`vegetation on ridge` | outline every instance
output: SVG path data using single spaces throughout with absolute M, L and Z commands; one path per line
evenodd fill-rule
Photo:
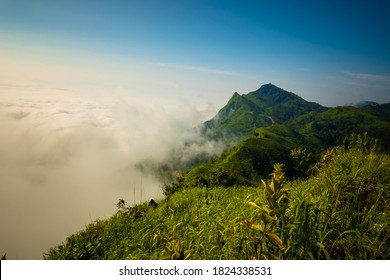
M 390 249 L 390 156 L 380 151 L 376 142 L 365 135 L 354 135 L 343 145 L 328 149 L 317 163 L 312 166 L 312 175 L 307 178 L 290 181 L 284 177 L 280 165 L 276 167 L 271 181 L 258 182 L 257 186 L 233 186 L 215 185 L 177 189 L 155 204 L 145 203 L 128 208 L 123 201 L 118 208 L 118 212 L 107 220 L 100 220 L 87 226 L 86 229 L 72 235 L 61 245 L 50 249 L 44 258 L 51 259 L 390 259 Z

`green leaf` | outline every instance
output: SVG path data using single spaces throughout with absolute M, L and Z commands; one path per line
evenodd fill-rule
M 280 250 L 284 251 L 286 248 L 286 247 L 283 243 L 283 242 L 279 236 L 274 233 L 268 232 L 266 234 L 268 238 L 272 241 L 273 241 L 273 243 L 277 244 Z

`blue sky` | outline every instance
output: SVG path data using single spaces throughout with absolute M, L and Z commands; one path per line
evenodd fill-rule
M 298 94 L 308 100 L 331 106 L 364 100 L 390 102 L 390 20 L 387 14 L 390 6 L 386 1 L 189 1 L 134 1 L 128 0 L 100 1 L 0 0 L 0 59 L 4 61 L 0 74 L 3 84 L 18 84 L 28 83 L 28 78 L 57 87 L 70 88 L 79 86 L 91 91 L 92 87 L 109 89 L 120 86 L 123 90 L 130 89 L 151 97 L 193 98 L 196 103 L 213 103 L 217 107 L 224 105 L 235 90 L 242 94 L 256 89 L 265 83 L 271 83 Z

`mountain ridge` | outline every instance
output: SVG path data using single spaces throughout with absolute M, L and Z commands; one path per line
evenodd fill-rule
M 367 106 L 376 106 L 380 105 L 379 103 L 372 101 L 367 100 L 365 101 L 361 101 L 353 103 L 349 103 L 344 106 L 351 106 L 359 108 Z
M 225 140 L 230 144 L 230 149 L 212 164 L 200 165 L 189 172 L 189 180 L 203 178 L 202 181 L 211 176 L 210 171 L 220 170 L 236 178 L 231 182 L 255 182 L 267 177 L 272 170 L 273 164 L 282 162 L 286 164 L 286 173 L 289 178 L 303 176 L 306 172 L 290 154 L 290 150 L 302 147 L 312 156 L 312 162 L 317 161 L 320 154 L 330 147 L 343 144 L 344 139 L 352 134 L 366 134 L 381 141 L 384 151 L 390 151 L 390 103 L 359 107 L 348 106 L 326 107 L 314 102 L 309 102 L 295 94 L 284 90 L 272 84 L 265 84 L 255 91 L 241 95 L 235 92 L 226 105 L 219 111 L 215 117 L 204 123 L 204 129 L 203 133 L 212 139 Z
M 223 106 L 213 118 L 203 123 L 201 127 L 202 134 L 212 138 L 219 138 L 223 137 L 230 138 L 239 138 L 252 132 L 259 127 L 266 127 L 278 123 L 283 123 L 300 115 L 313 111 L 318 112 L 325 111 L 326 107 L 314 102 L 309 102 L 295 94 L 284 90 L 272 84 L 265 84 L 255 91 L 241 95 L 235 92 L 224 107 Z

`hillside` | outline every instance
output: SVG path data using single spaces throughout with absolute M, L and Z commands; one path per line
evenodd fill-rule
M 344 136 L 353 133 L 366 133 L 375 138 L 380 139 L 387 150 L 390 137 L 390 124 L 389 119 L 390 112 L 388 104 L 374 106 L 370 107 L 357 108 L 348 106 L 332 108 L 324 112 L 311 116 L 307 115 L 296 119 L 287 124 L 290 127 L 297 131 L 304 136 L 306 141 L 324 147 L 337 145 L 342 143 Z
M 199 186 L 177 190 L 156 203 L 145 203 L 130 207 L 123 201 L 118 202 L 118 212 L 106 220 L 99 220 L 90 224 L 83 230 L 68 237 L 63 244 L 50 249 L 44 256 L 48 259 L 215 259 L 390 259 L 390 168 L 390 156 L 379 152 L 374 142 L 366 137 L 353 136 L 348 147 L 335 147 L 327 151 L 314 167 L 315 173 L 305 180 L 287 181 L 283 175 L 283 167 L 275 164 L 272 181 L 259 182 L 255 187 L 214 185 L 206 187 Z

